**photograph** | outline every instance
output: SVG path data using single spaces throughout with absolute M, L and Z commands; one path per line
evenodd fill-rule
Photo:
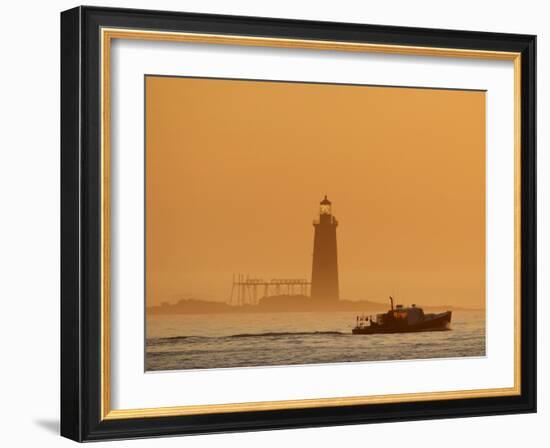
M 502 429 L 499 415 L 537 413 L 538 370 L 537 321 L 537 129 L 536 47 L 541 28 L 500 23 L 502 15 L 489 27 L 472 18 L 470 8 L 457 15 L 472 26 L 462 28 L 448 12 L 427 23 L 419 10 L 412 15 L 391 7 L 391 15 L 379 20 L 363 7 L 361 15 L 335 4 L 328 15 L 282 14 L 249 10 L 185 11 L 79 6 L 61 11 L 58 47 L 60 64 L 59 104 L 60 176 L 60 311 L 59 362 L 60 435 L 77 442 L 153 438 L 204 434 L 334 427 L 367 424 L 373 429 L 352 439 L 388 445 L 387 423 L 415 425 L 414 420 L 431 420 L 428 440 L 464 446 L 471 431 L 459 434 L 451 427 L 456 418 L 484 417 L 475 437 L 486 442 Z M 426 425 L 406 432 L 407 443 L 426 445 Z M 491 441 L 519 441 L 517 431 Z M 317 443 L 309 436 L 289 444 Z M 523 428 L 533 434 L 534 420 Z
M 294 0 L 92 0 L 85 5 L 65 0 L 2 3 L 2 149 L 0 153 L 2 204 L 2 393 L 0 447 L 69 448 L 85 442 L 100 448 L 550 448 L 550 324 L 550 235 L 550 142 L 550 25 L 549 2 L 398 0 L 389 2 Z
M 481 357 L 486 356 L 486 90 L 476 90 L 174 76 L 146 74 L 145 79 L 145 371 L 156 371 Z

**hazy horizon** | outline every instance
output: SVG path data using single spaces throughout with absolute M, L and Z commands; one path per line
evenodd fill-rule
M 417 307 L 432 308 L 439 308 L 447 306 L 451 306 L 464 311 L 484 311 L 486 306 L 476 307 L 470 307 L 459 305 L 452 305 L 443 302 L 430 304 L 426 306 L 412 302 L 406 302 L 400 301 L 400 297 L 393 297 L 396 304 L 401 304 L 404 306 L 409 306 L 414 303 Z M 149 308 L 157 307 L 166 304 L 170 306 L 174 306 L 178 304 L 178 302 L 184 301 L 197 301 L 215 303 L 225 303 L 231 305 L 227 301 L 200 299 L 193 297 L 181 297 L 170 302 L 166 301 L 159 303 L 154 303 L 145 305 Z M 366 302 L 383 305 L 389 308 L 390 300 L 389 302 L 389 296 L 384 298 L 362 299 L 348 299 L 342 298 L 338 301 L 362 302 Z M 294 294 L 289 297 L 300 297 L 300 294 Z M 299 310 L 295 312 L 301 313 L 305 311 Z M 287 297 L 283 293 L 280 297 Z
M 327 193 L 339 225 L 337 230 L 340 298 L 344 300 L 367 300 L 384 303 L 391 294 L 401 303 L 423 306 L 445 305 L 485 309 L 485 92 L 469 91 L 159 77 L 146 77 L 146 297 L 148 306 L 188 299 L 226 302 L 230 295 L 233 274 L 241 273 L 256 278 L 311 278 L 314 221 L 318 216 L 319 202 Z

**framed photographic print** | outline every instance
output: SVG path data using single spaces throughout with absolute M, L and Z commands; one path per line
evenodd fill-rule
M 62 328 L 61 433 L 77 441 L 534 412 L 536 408 L 535 36 L 88 7 L 80 7 L 61 13 Z

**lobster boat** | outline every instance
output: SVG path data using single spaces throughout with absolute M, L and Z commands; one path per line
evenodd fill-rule
M 440 331 L 449 330 L 452 316 L 452 311 L 448 311 L 435 314 L 431 313 L 425 314 L 423 309 L 413 304 L 409 307 L 398 304 L 394 307 L 393 299 L 390 295 L 390 309 L 385 313 L 378 314 L 375 316 L 357 316 L 356 321 L 356 325 L 352 330 L 352 334 L 377 334 L 400 333 L 432 331 Z

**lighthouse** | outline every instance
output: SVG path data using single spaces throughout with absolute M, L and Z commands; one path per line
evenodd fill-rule
M 332 214 L 332 205 L 325 194 L 324 198 L 320 203 L 319 219 L 314 222 L 314 240 L 312 269 L 311 290 L 311 298 L 316 301 L 321 302 L 334 302 L 339 300 L 339 288 L 338 273 L 337 252 L 336 229 L 338 222 Z

